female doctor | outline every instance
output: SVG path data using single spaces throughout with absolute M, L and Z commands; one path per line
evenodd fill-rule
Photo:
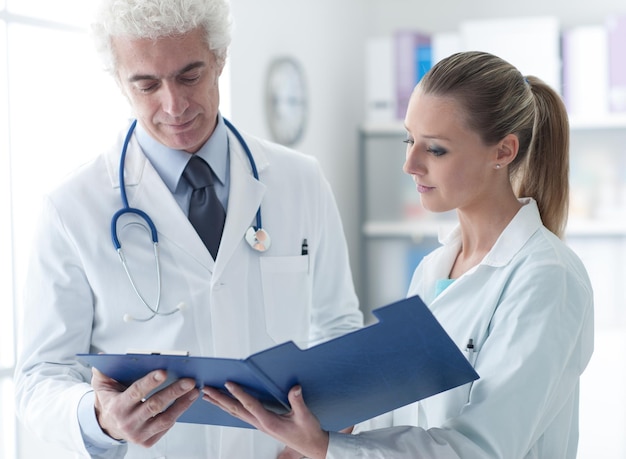
M 221 0 L 105 0 L 96 30 L 115 77 L 133 109 L 138 124 L 125 125 L 115 145 L 74 174 L 46 197 L 27 279 L 22 347 L 16 372 L 17 408 L 21 420 L 42 438 L 60 445 L 78 457 L 153 458 L 157 457 L 275 459 L 284 445 L 253 430 L 174 423 L 179 414 L 200 396 L 192 381 L 181 379 L 143 403 L 146 395 L 166 377 L 158 370 L 126 388 L 79 363 L 76 353 L 125 353 L 130 350 L 160 351 L 181 350 L 199 356 L 241 358 L 291 339 L 303 347 L 360 327 L 362 320 L 352 283 L 341 222 L 330 188 L 315 159 L 239 132 L 218 114 L 218 78 L 222 70 L 229 40 L 228 2 Z M 192 190 L 182 174 L 191 156 L 200 157 L 212 166 L 217 194 L 227 214 L 217 256 L 213 257 L 186 216 Z
M 436 213 L 456 209 L 460 225 L 442 240 L 442 246 L 423 259 L 414 274 L 408 295 L 419 294 L 480 375 L 477 381 L 426 399 L 356 427 L 352 435 L 323 431 L 304 403 L 307 387 L 295 387 L 290 393 L 292 412 L 282 417 L 269 412 L 234 384 L 227 385 L 239 402 L 207 387 L 204 397 L 311 458 L 461 458 L 468 459 L 575 458 L 577 448 L 579 379 L 591 356 L 593 345 L 593 310 L 591 285 L 582 263 L 561 240 L 566 221 L 568 198 L 568 124 L 565 109 L 557 94 L 537 77 L 524 77 L 515 67 L 495 56 L 477 51 L 452 55 L 434 66 L 416 87 L 406 113 L 407 149 L 404 170 L 413 177 L 424 207 Z

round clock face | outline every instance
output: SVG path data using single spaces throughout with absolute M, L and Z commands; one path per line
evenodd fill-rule
M 269 127 L 274 140 L 279 143 L 289 146 L 294 145 L 303 135 L 307 119 L 307 104 L 306 89 L 303 70 L 296 60 L 286 57 L 274 60 L 269 67 L 266 83 L 266 108 Z

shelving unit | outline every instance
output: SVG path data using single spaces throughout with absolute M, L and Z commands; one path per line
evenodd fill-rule
M 410 177 L 402 171 L 405 152 L 403 141 L 406 135 L 402 122 L 366 123 L 360 128 L 360 203 L 361 253 L 363 257 L 361 267 L 361 300 L 366 313 L 377 307 L 405 296 L 412 271 L 423 255 L 438 246 L 438 235 L 451 229 L 455 223 L 454 215 L 436 216 L 421 210 L 418 194 Z M 571 134 L 571 177 L 572 207 L 565 238 L 582 251 L 586 245 L 611 240 L 626 241 L 626 224 L 623 219 L 626 209 L 626 113 L 590 119 L 570 118 Z M 618 202 L 605 203 L 607 193 L 613 199 L 624 199 L 623 206 Z M 607 184 L 606 174 L 611 174 L 611 183 Z M 585 207 L 579 203 L 585 199 Z
M 626 418 L 623 414 L 626 406 L 626 362 L 622 357 L 626 337 L 626 222 L 626 114 L 597 115 L 604 102 L 600 97 L 604 89 L 595 87 L 595 77 L 602 78 L 603 69 L 596 65 L 593 54 L 602 50 L 598 48 L 577 55 L 592 77 L 587 79 L 585 72 L 577 74 L 579 86 L 572 86 L 572 79 L 561 82 L 571 91 L 574 87 L 585 92 L 585 100 L 592 100 L 590 106 L 577 104 L 573 106 L 579 116 L 570 116 L 571 138 L 571 206 L 566 236 L 568 245 L 578 254 L 587 269 L 594 292 L 595 311 L 594 354 L 581 379 L 580 402 L 580 436 L 577 456 L 581 459 L 603 458 L 614 459 L 626 457 L 626 439 L 622 434 L 626 428 Z M 405 134 L 401 121 L 381 123 L 366 123 L 360 128 L 361 208 L 360 236 L 362 265 L 359 293 L 367 310 L 406 294 L 411 262 L 415 263 L 420 246 L 425 251 L 436 239 L 439 223 L 415 218 L 405 219 L 395 203 L 377 213 L 383 199 L 400 201 L 405 196 L 402 188 L 394 194 L 405 177 L 401 170 L 404 157 L 404 145 L 400 143 Z M 581 26 L 602 24 L 609 15 L 624 14 L 623 3 L 610 1 L 599 4 L 558 2 L 541 2 L 525 7 L 531 13 L 520 15 L 519 8 L 512 3 L 482 5 L 458 2 L 463 11 L 455 11 L 453 15 L 441 14 L 446 6 L 423 9 L 417 4 L 409 11 L 405 8 L 393 8 L 383 2 L 378 12 L 389 32 L 403 26 L 438 31 L 458 30 L 457 18 L 491 17 L 504 19 L 546 14 L 558 14 L 562 32 Z M 376 152 L 394 163 L 394 175 L 385 167 L 380 167 Z M 489 36 L 496 48 L 500 45 L 508 46 L 508 42 Z M 523 47 L 534 53 L 538 50 L 523 39 Z M 499 55 L 503 54 L 495 49 L 485 49 Z M 562 59 L 557 69 L 565 70 Z M 543 75 L 526 69 L 525 73 Z M 561 54 L 563 41 L 559 40 Z M 377 204 L 371 202 L 372 194 Z

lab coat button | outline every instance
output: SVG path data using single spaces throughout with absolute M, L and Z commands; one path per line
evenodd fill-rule
M 218 291 L 218 290 L 222 289 L 225 284 L 221 282 L 214 284 L 213 289 L 214 291 Z

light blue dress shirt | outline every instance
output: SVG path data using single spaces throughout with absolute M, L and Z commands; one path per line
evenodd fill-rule
M 181 180 L 182 174 L 192 154 L 181 150 L 174 150 L 153 139 L 141 126 L 137 124 L 136 133 L 136 138 L 143 151 L 159 175 L 170 190 L 181 208 L 187 216 L 192 189 L 185 180 Z M 196 154 L 206 161 L 210 165 L 218 179 L 215 183 L 215 188 L 218 198 L 225 209 L 227 209 L 229 192 L 229 170 L 228 137 L 227 128 L 221 115 L 218 115 L 218 122 L 212 135 Z

